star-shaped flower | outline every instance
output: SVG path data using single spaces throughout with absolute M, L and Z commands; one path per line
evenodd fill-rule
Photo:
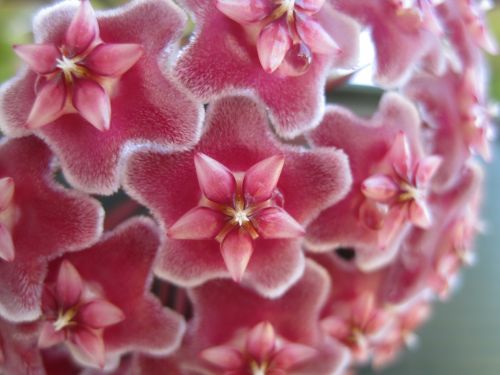
M 127 221 L 103 236 L 100 242 L 80 252 L 66 255 L 62 258 L 52 262 L 45 283 L 43 305 L 42 328 L 39 340 L 39 347 L 46 348 L 64 341 L 68 347 L 74 359 L 81 365 L 111 369 L 118 364 L 122 355 L 133 352 L 152 354 L 169 354 L 179 346 L 185 327 L 184 319 L 176 313 L 162 306 L 159 300 L 150 292 L 151 270 L 157 251 L 159 243 L 156 225 L 150 220 L 145 218 L 135 218 Z
M 201 239 L 214 239 L 221 243 L 221 252 L 229 272 L 234 280 L 240 282 L 253 252 L 253 241 L 260 237 L 267 239 L 297 238 L 302 236 L 305 232 L 301 225 L 279 205 L 282 198 L 276 187 L 284 164 L 284 156 L 273 156 L 255 164 L 244 173 L 234 173 L 217 161 L 202 153 L 196 153 L 194 161 L 200 188 L 203 194 L 199 205 L 185 214 L 170 227 L 167 233 L 170 238 L 194 240 Z
M 207 102 L 218 96 L 230 93 L 235 90 L 253 91 L 268 107 L 273 124 L 280 135 L 286 138 L 292 138 L 317 125 L 324 111 L 324 87 L 327 76 L 333 68 L 353 67 L 357 61 L 359 27 L 351 18 L 338 12 L 324 1 L 298 0 L 294 1 L 284 0 L 277 1 L 267 0 L 212 0 L 203 2 L 191 1 L 186 3 L 195 16 L 197 28 L 192 41 L 181 54 L 175 69 L 180 80 L 198 97 Z
M 101 41 L 98 23 L 94 12 L 88 0 L 81 0 L 79 8 L 68 27 L 63 40 L 61 44 L 51 43 L 20 45 L 14 47 L 16 52 L 38 76 L 36 87 L 36 98 L 27 120 L 26 127 L 33 129 L 46 125 L 67 113 L 77 112 L 92 125 L 101 131 L 109 129 L 111 116 L 111 108 L 109 95 L 113 88 L 122 75 L 132 67 L 142 56 L 143 50 L 140 44 L 124 44 L 106 43 Z
M 123 154 L 138 144 L 146 143 L 182 147 L 197 142 L 202 115 L 202 105 L 196 101 L 170 76 L 165 67 L 168 63 L 173 44 L 181 37 L 187 16 L 169 0 L 137 0 L 119 9 L 94 13 L 88 0 L 77 2 L 66 0 L 43 10 L 34 18 L 35 44 L 16 47 L 16 51 L 28 64 L 29 69 L 22 69 L 15 78 L 3 84 L 0 90 L 0 127 L 5 134 L 16 137 L 34 133 L 45 141 L 57 156 L 66 178 L 72 185 L 87 192 L 102 194 L 110 194 L 119 189 L 119 171 Z
M 108 327 L 118 323 L 125 319 L 124 313 L 100 294 L 98 290 L 92 290 L 92 286 L 82 280 L 81 276 L 71 262 L 64 260 L 60 265 L 55 285 L 45 288 L 42 308 L 45 320 L 39 339 L 39 347 L 45 348 L 55 345 L 61 342 L 66 341 L 101 367 L 105 365 L 105 353 L 103 337 L 104 330 Z
M 230 276 L 268 296 L 276 296 L 283 293 L 301 274 L 304 264 L 300 238 L 306 225 L 330 202 L 337 202 L 350 187 L 350 175 L 347 162 L 342 152 L 333 148 L 319 148 L 307 150 L 301 147 L 281 144 L 272 134 L 264 108 L 248 96 L 221 97 L 208 107 L 207 120 L 201 140 L 191 151 L 173 153 L 170 149 L 145 148 L 137 151 L 127 162 L 124 187 L 132 197 L 151 209 L 164 228 L 166 236 L 156 270 L 158 276 L 185 286 L 194 286 L 214 278 Z
M 329 251 L 339 247 L 351 247 L 356 249 L 355 263 L 366 271 L 382 267 L 393 259 L 403 238 L 412 226 L 414 220 L 418 225 L 425 224 L 430 216 L 421 207 L 427 207 L 426 202 L 430 188 L 429 180 L 439 164 L 438 158 L 425 156 L 421 142 L 420 121 L 416 108 L 399 94 L 389 93 L 382 98 L 377 112 L 368 120 L 360 118 L 345 109 L 334 106 L 330 107 L 321 125 L 309 135 L 312 143 L 319 146 L 341 147 L 349 156 L 354 182 L 353 188 L 345 199 L 326 210 L 307 228 L 306 239 L 307 248 L 316 251 Z

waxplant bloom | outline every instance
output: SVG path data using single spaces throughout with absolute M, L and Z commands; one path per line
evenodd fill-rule
M 265 239 L 298 238 L 302 236 L 305 232 L 301 225 L 283 209 L 279 205 L 276 188 L 284 163 L 284 156 L 272 156 L 255 164 L 242 175 L 237 176 L 217 161 L 202 153 L 197 153 L 194 157 L 194 162 L 200 188 L 203 194 L 200 205 L 184 215 L 170 227 L 167 233 L 170 238 L 177 239 L 208 239 L 213 238 L 221 243 L 221 253 L 230 274 L 235 281 L 240 281 L 247 266 L 253 251 L 253 241 L 261 237 Z
M 91 366 L 110 369 L 115 368 L 121 355 L 132 350 L 156 354 L 166 354 L 175 349 L 184 330 L 184 321 L 179 315 L 161 306 L 159 302 L 148 290 L 150 281 L 149 274 L 159 244 L 157 230 L 151 221 L 143 218 L 138 218 L 128 221 L 105 235 L 101 241 L 90 248 L 55 261 L 51 265 L 49 274 L 45 282 L 44 297 L 42 304 L 41 330 L 38 342 L 40 348 L 48 348 L 64 342 L 68 347 L 74 359 L 81 363 Z M 115 282 L 118 272 L 130 275 L 119 283 Z M 116 261 L 120 263 L 120 268 L 112 268 Z
M 448 299 L 459 283 L 462 269 L 475 259 L 474 239 L 483 228 L 480 212 L 484 167 L 476 159 L 490 160 L 495 106 L 489 101 L 484 53 L 498 50 L 485 22 L 486 1 L 470 0 L 133 0 L 113 10 L 94 10 L 93 0 L 60 0 L 39 11 L 33 22 L 33 42 L 14 44 L 12 54 L 20 64 L 16 75 L 0 86 L 0 373 L 7 375 L 353 375 L 362 365 L 380 369 L 394 362 L 405 349 L 415 347 L 418 329 L 430 316 L 433 301 Z M 360 82 L 375 87 L 359 90 Z
M 323 86 L 331 69 L 356 67 L 359 27 L 351 18 L 338 12 L 325 1 L 293 1 L 249 0 L 239 1 L 211 0 L 202 2 L 190 1 L 186 2 L 194 15 L 197 27 L 194 39 L 186 46 L 177 62 L 175 70 L 178 77 L 195 95 L 205 101 L 212 100 L 217 96 L 237 90 L 252 91 L 265 103 L 277 132 L 285 138 L 293 138 L 318 124 L 324 110 L 324 99 Z M 214 44 L 219 48 L 213 49 Z
M 373 269 L 386 263 L 393 258 L 404 235 L 413 226 L 428 228 L 432 222 L 432 213 L 426 202 L 430 189 L 430 182 L 440 163 L 440 158 L 430 155 L 425 155 L 420 140 L 419 118 L 415 107 L 408 101 L 399 95 L 390 93 L 382 98 L 378 111 L 369 122 L 342 108 L 333 106 L 329 108 L 321 125 L 309 134 L 311 142 L 319 146 L 342 147 L 349 157 L 353 175 L 353 187 L 346 198 L 324 211 L 320 215 L 309 227 L 306 234 L 307 246 L 310 250 L 327 251 L 338 246 L 352 246 L 360 248 L 356 261 L 363 269 Z
M 333 148 L 321 148 L 307 150 L 302 147 L 281 144 L 270 131 L 266 114 L 254 99 L 246 96 L 232 96 L 219 99 L 209 106 L 204 132 L 199 142 L 192 150 L 180 153 L 146 147 L 136 152 L 128 161 L 125 188 L 131 196 L 152 209 L 164 229 L 164 242 L 156 269 L 157 276 L 191 287 L 217 277 L 231 277 L 269 296 L 281 295 L 303 273 L 304 259 L 301 247 L 303 228 L 325 208 L 342 198 L 349 188 L 351 180 L 344 153 Z
M 122 154 L 138 143 L 154 143 L 179 147 L 195 142 L 199 132 L 201 108 L 171 77 L 162 66 L 169 60 L 169 53 L 180 34 L 187 17 L 170 1 L 141 1 L 137 0 L 120 10 L 94 13 L 89 1 L 64 1 L 42 11 L 36 18 L 34 24 L 35 44 L 17 46 L 16 51 L 29 65 L 3 86 L 0 95 L 0 129 L 11 136 L 20 136 L 32 132 L 26 128 L 26 122 L 34 133 L 46 141 L 59 159 L 67 180 L 73 185 L 85 191 L 102 194 L 110 194 L 119 189 L 119 171 Z
M 46 125 L 66 113 L 77 112 L 93 126 L 102 131 L 107 130 L 110 125 L 111 110 L 109 96 L 113 84 L 112 80 L 117 79 L 133 66 L 142 55 L 142 46 L 138 44 L 113 44 L 101 42 L 99 32 L 99 26 L 94 12 L 89 1 L 81 1 L 80 5 L 67 29 L 62 44 L 51 43 L 20 45 L 14 47 L 16 52 L 38 76 L 36 98 L 27 120 L 26 127 L 33 129 Z

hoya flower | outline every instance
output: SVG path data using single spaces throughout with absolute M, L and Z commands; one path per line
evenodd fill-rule
M 195 142 L 198 136 L 202 107 L 169 77 L 164 67 L 174 44 L 182 33 L 186 17 L 174 4 L 167 0 L 136 1 L 119 9 L 95 14 L 88 0 L 77 1 L 64 1 L 40 12 L 34 22 L 35 44 L 15 46 L 15 51 L 29 66 L 2 87 L 0 94 L 0 127 L 7 134 L 14 136 L 24 135 L 32 131 L 47 142 L 59 159 L 66 177 L 72 185 L 92 193 L 109 194 L 117 190 L 121 154 L 134 144 L 147 142 L 175 146 L 182 146 Z
M 130 220 L 105 235 L 101 241 L 90 248 L 77 253 L 65 255 L 61 261 L 57 260 L 52 263 L 45 283 L 46 287 L 43 302 L 42 328 L 39 339 L 39 347 L 46 348 L 65 341 L 74 359 L 84 366 L 103 367 L 112 370 L 118 363 L 121 355 L 134 351 L 155 354 L 168 354 L 177 348 L 184 332 L 184 321 L 180 316 L 162 305 L 149 291 L 152 280 L 150 274 L 159 243 L 156 227 L 150 220 L 143 218 Z
M 341 147 L 349 157 L 354 183 L 349 195 L 337 204 L 324 211 L 307 229 L 307 249 L 318 251 L 327 251 L 340 247 L 352 247 L 357 249 L 356 262 L 363 270 L 372 270 L 387 264 L 395 255 L 402 239 L 411 226 L 428 227 L 431 216 L 426 202 L 431 178 L 439 165 L 439 158 L 424 156 L 420 139 L 420 120 L 414 106 L 399 95 L 391 93 L 385 95 L 380 103 L 378 112 L 369 120 L 360 119 L 350 112 L 340 107 L 330 107 L 320 127 L 310 133 L 309 137 L 314 144 L 320 146 Z
M 461 173 L 459 181 L 450 189 L 445 192 L 436 193 L 430 198 L 434 209 L 435 218 L 432 230 L 413 229 L 403 243 L 398 255 L 387 271 L 382 292 L 385 301 L 392 304 L 399 304 L 404 303 L 426 290 L 436 289 L 436 282 L 435 265 L 440 257 L 442 248 L 449 249 L 451 231 L 451 225 L 456 222 L 457 218 L 461 218 L 469 208 L 468 203 L 477 196 L 482 176 L 481 172 L 477 165 L 469 163 Z
M 279 299 L 271 300 L 262 297 L 232 282 L 220 280 L 210 282 L 190 291 L 193 308 L 194 317 L 190 324 L 183 348 L 189 361 L 180 363 L 181 368 L 189 368 L 209 374 L 245 374 L 253 375 L 304 374 L 313 373 L 317 375 L 341 373 L 348 359 L 345 351 L 338 344 L 322 334 L 318 321 L 319 315 L 325 301 L 330 285 L 326 272 L 320 267 L 309 261 L 303 277 Z
M 352 16 L 368 27 L 375 47 L 376 58 L 375 79 L 379 84 L 389 87 L 396 87 L 408 79 L 416 67 L 422 67 L 436 73 L 440 73 L 444 67 L 445 56 L 442 52 L 441 38 L 443 32 L 436 15 L 436 0 L 416 0 L 412 1 L 396 0 L 370 0 L 362 1 L 340 0 L 330 0 L 335 8 Z
M 43 348 L 50 347 L 66 340 L 85 356 L 102 367 L 105 360 L 103 333 L 106 328 L 125 320 L 123 312 L 96 291 L 93 291 L 91 286 L 84 282 L 77 270 L 69 261 L 65 260 L 60 265 L 56 281 L 54 286 L 46 288 L 42 307 L 45 321 L 39 339 L 39 346 Z
M 77 112 L 93 126 L 102 131 L 109 129 L 111 113 L 109 94 L 114 80 L 117 80 L 136 63 L 143 54 L 143 50 L 141 44 L 116 44 L 101 42 L 99 32 L 99 26 L 93 10 L 88 0 L 82 0 L 78 9 L 67 29 L 63 41 L 14 46 L 16 53 L 27 63 L 31 70 L 38 74 L 36 97 L 26 123 L 28 129 L 34 129 L 46 125 L 61 116 L 68 113 Z
M 456 180 L 464 163 L 472 153 L 481 155 L 487 161 L 490 157 L 490 145 L 492 137 L 492 115 L 487 100 L 485 78 L 474 70 L 468 69 L 459 73 L 449 69 L 445 74 L 439 77 L 423 74 L 414 77 L 405 88 L 405 94 L 418 103 L 421 110 L 423 119 L 429 124 L 428 134 L 429 146 L 432 152 L 442 157 L 443 161 L 443 167 L 436 176 L 436 183 L 444 188 L 450 187 Z
M 97 240 L 102 231 L 103 211 L 98 202 L 80 193 L 66 189 L 54 182 L 53 155 L 41 141 L 31 137 L 16 140 L 4 141 L 0 146 L 0 196 L 2 209 L 0 213 L 0 283 L 0 316 L 13 321 L 34 320 L 40 313 L 40 298 L 48 260 L 68 251 L 73 251 L 89 245 Z
M 405 305 L 394 307 L 391 309 L 393 313 L 389 330 L 384 335 L 377 340 L 373 348 L 373 353 L 372 364 L 374 368 L 379 369 L 383 368 L 394 361 L 404 348 L 414 349 L 418 344 L 418 337 L 415 332 L 419 328 L 428 320 L 431 314 L 431 306 L 427 297 L 423 296 Z
M 325 333 L 339 341 L 351 352 L 353 363 L 363 363 L 367 361 L 377 340 L 385 335 L 392 319 L 392 313 L 386 309 L 380 289 L 383 284 L 385 274 L 384 269 L 374 272 L 366 273 L 357 269 L 355 263 L 336 253 L 313 254 L 313 259 L 326 269 L 334 286 L 328 298 L 322 313 L 321 326 Z
M 489 1 L 455 0 L 457 1 L 445 0 L 437 9 L 441 21 L 447 37 L 459 57 L 458 66 L 467 69 L 478 64 L 482 64 L 481 50 L 477 47 L 479 47 L 492 54 L 496 54 L 498 50 L 497 44 L 495 40 L 488 30 L 485 20 L 485 12 L 488 8 Z
M 374 294 L 366 292 L 351 300 L 337 301 L 334 306 L 330 310 L 330 315 L 323 319 L 321 323 L 324 330 L 333 337 L 340 341 L 350 349 L 353 356 L 354 361 L 362 363 L 367 361 L 374 341 L 379 337 L 384 334 L 384 330 L 387 326 L 389 321 L 388 313 L 385 312 L 383 307 L 377 306 Z
M 189 10 L 194 14 L 196 24 L 195 37 L 182 53 L 176 67 L 177 74 L 183 83 L 205 102 L 234 90 L 252 91 L 265 103 L 278 133 L 283 137 L 292 138 L 317 125 L 324 111 L 324 85 L 330 69 L 342 67 L 353 67 L 357 58 L 359 28 L 352 19 L 334 10 L 327 2 L 303 0 L 298 1 L 246 0 L 231 1 L 227 0 L 211 0 L 202 2 L 188 1 Z
M 151 209 L 162 225 L 166 234 L 156 271 L 160 277 L 184 286 L 194 286 L 217 277 L 230 277 L 254 288 L 265 295 L 276 296 L 283 293 L 302 273 L 304 265 L 301 243 L 303 228 L 325 208 L 345 195 L 350 185 L 350 175 L 345 154 L 333 148 L 305 149 L 301 147 L 281 144 L 270 131 L 264 109 L 249 97 L 223 97 L 209 106 L 205 128 L 200 141 L 193 150 L 180 153 L 144 148 L 128 159 L 124 187 L 130 195 Z

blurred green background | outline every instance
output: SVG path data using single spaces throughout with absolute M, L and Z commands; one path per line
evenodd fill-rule
M 483 208 L 483 216 L 488 226 L 488 232 L 479 238 L 477 245 L 478 253 L 478 263 L 464 272 L 463 284 L 449 302 L 436 304 L 433 319 L 419 332 L 420 344 L 416 350 L 404 353 L 401 359 L 395 364 L 381 373 L 391 375 L 500 375 L 500 229 L 500 200 L 496 195 L 500 193 L 500 145 L 497 140 L 494 146 L 495 158 L 487 167 L 486 203 Z M 11 46 L 17 43 L 29 43 L 31 39 L 31 18 L 35 11 L 51 1 L 7 0 L 0 0 L 0 83 L 15 74 L 19 61 L 12 51 Z M 491 83 L 490 89 L 493 100 L 500 101 L 500 58 L 490 57 Z M 488 16 L 491 28 L 500 41 L 500 7 L 490 12 Z M 104 8 L 126 2 L 123 0 L 91 0 L 95 7 Z M 368 375 L 374 372 L 370 369 L 363 369 L 360 374 Z

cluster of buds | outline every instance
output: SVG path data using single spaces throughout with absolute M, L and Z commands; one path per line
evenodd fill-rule
M 482 49 L 494 54 L 497 47 L 485 28 L 483 2 L 472 0 L 181 0 L 136 0 L 118 9 L 95 12 L 89 0 L 65 0 L 40 11 L 33 22 L 34 43 L 13 47 L 23 64 L 16 76 L 0 87 L 0 129 L 5 135 L 0 145 L 0 372 L 10 375 L 36 374 L 303 375 L 348 374 L 364 363 L 382 367 L 395 359 L 402 348 L 415 343 L 415 330 L 428 319 L 433 298 L 448 296 L 463 265 L 470 262 L 474 237 L 479 229 L 482 171 L 476 157 L 488 158 L 493 116 L 489 109 Z M 334 91 L 360 70 L 359 53 L 365 31 L 371 35 L 373 82 L 384 91 L 375 113 L 365 119 L 343 106 L 325 103 L 326 88 Z

